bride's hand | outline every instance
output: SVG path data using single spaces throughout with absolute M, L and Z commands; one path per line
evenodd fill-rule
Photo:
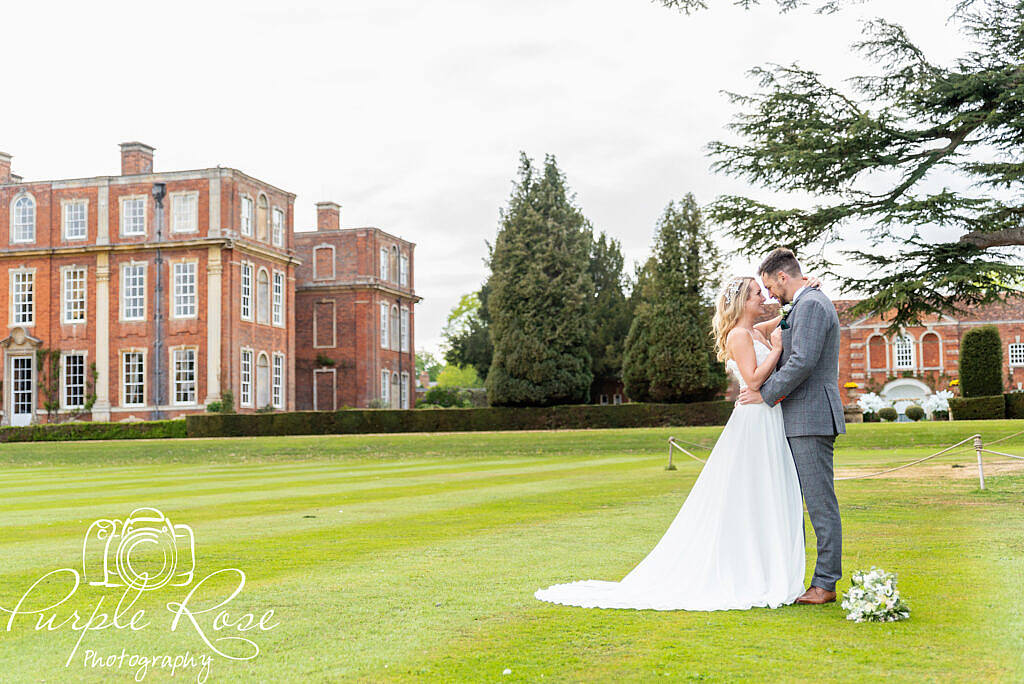
M 777 326 L 771 333 L 770 338 L 771 345 L 773 349 L 777 349 L 781 348 L 782 342 L 782 330 L 781 326 Z
M 820 279 L 814 276 L 804 276 L 804 280 L 807 287 L 816 288 L 820 288 L 822 283 Z

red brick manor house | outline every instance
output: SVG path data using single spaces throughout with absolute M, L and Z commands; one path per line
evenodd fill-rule
M 1006 392 L 1024 389 L 1024 300 L 1017 299 L 974 309 L 964 316 L 932 316 L 925 319 L 923 325 L 906 328 L 900 336 L 890 336 L 886 334 L 887 323 L 876 316 L 856 317 L 847 313 L 857 300 L 835 300 L 841 324 L 840 376 L 840 391 L 846 405 L 854 405 L 861 394 L 872 391 L 890 400 L 917 399 L 936 390 L 949 388 L 958 378 L 960 340 L 967 330 L 982 325 L 996 325 L 1003 341 L 1003 371 Z
M 329 373 L 296 377 L 296 359 L 316 360 L 319 348 L 330 352 L 338 405 L 405 404 L 402 378 L 412 371 L 412 306 L 418 299 L 412 291 L 412 244 L 371 229 L 358 229 L 397 254 L 387 253 L 387 278 L 376 252 L 363 254 L 362 242 L 346 240 L 351 231 L 340 231 L 313 239 L 293 230 L 295 195 L 240 171 L 223 167 L 155 173 L 153 148 L 139 142 L 121 144 L 121 175 L 29 182 L 12 173 L 11 156 L 0 152 L 0 285 L 9 295 L 0 299 L 0 316 L 8 322 L 6 334 L 1 333 L 0 425 L 18 425 L 70 418 L 101 421 L 164 418 L 205 411 L 208 403 L 222 400 L 229 389 L 237 411 L 313 409 L 312 386 Z M 327 266 L 336 263 L 330 284 L 348 295 L 335 297 L 333 324 L 315 315 L 325 307 L 296 298 L 297 279 L 319 293 L 325 293 Z M 380 319 L 364 316 L 363 296 L 379 297 Z M 381 339 L 382 344 L 370 353 L 355 340 Z M 329 327 L 337 347 L 325 347 Z M 333 244 L 330 256 L 317 245 Z

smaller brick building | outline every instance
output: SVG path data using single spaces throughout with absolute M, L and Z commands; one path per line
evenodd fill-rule
M 317 230 L 294 233 L 297 256 L 302 262 L 296 270 L 295 312 L 296 322 L 295 404 L 297 409 L 334 410 L 344 407 L 372 407 L 411 408 L 415 403 L 414 305 L 422 299 L 414 294 L 414 244 L 372 227 L 340 229 L 340 206 L 332 202 L 317 203 Z
M 984 307 L 976 307 L 969 314 L 959 317 L 943 315 L 925 317 L 923 325 L 906 328 L 901 336 L 886 335 L 887 322 L 876 316 L 853 317 L 847 313 L 857 300 L 835 300 L 841 321 L 840 392 L 846 406 L 854 405 L 861 394 L 873 391 L 892 401 L 918 399 L 936 390 L 949 388 L 958 377 L 960 341 L 969 329 L 984 325 L 996 325 L 1003 342 L 1003 371 L 1006 392 L 1024 388 L 1024 300 L 1018 299 Z

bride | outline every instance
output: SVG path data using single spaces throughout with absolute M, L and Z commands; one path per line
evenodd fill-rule
M 683 505 L 660 541 L 620 582 L 588 580 L 556 585 L 534 592 L 541 601 L 583 607 L 707 611 L 788 605 L 802 594 L 805 569 L 803 510 L 799 481 L 785 433 L 781 406 L 760 403 L 736 406 Z M 758 389 L 773 371 L 781 353 L 781 317 L 757 324 L 765 312 L 760 285 L 753 277 L 731 279 L 717 299 L 713 329 L 718 357 L 743 386 Z M 818 279 L 810 279 L 808 286 L 818 286 Z

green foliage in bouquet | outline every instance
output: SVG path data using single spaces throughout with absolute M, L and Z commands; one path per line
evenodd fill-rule
M 891 622 L 909 618 L 910 612 L 909 608 L 901 598 L 897 586 L 897 576 L 893 573 L 888 573 L 879 568 L 872 567 L 870 571 L 858 571 L 852 574 L 852 582 L 850 590 L 843 594 L 842 608 L 848 611 L 847 619 L 857 622 Z

